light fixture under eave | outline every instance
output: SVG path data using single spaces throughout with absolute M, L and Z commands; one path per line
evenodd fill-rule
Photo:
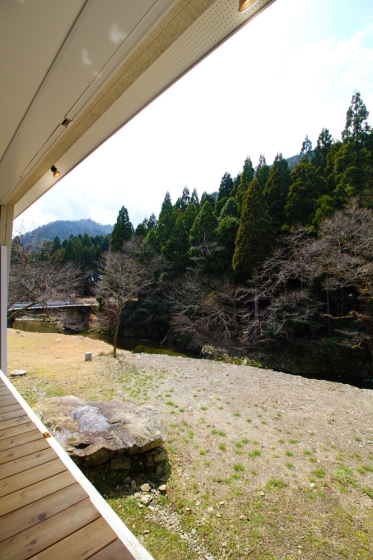
M 239 6 L 238 10 L 239 12 L 243 12 L 253 6 L 258 0 L 239 0 Z
M 53 174 L 53 178 L 59 178 L 57 177 L 61 176 L 61 172 L 53 165 L 51 168 L 51 170 Z

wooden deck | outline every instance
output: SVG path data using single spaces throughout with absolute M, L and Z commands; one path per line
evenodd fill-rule
M 59 452 L 58 445 L 45 429 L 44 436 L 40 425 L 28 408 L 1 372 L 0 381 L 0 560 L 45 560 L 64 560 L 90 559 L 99 560 L 151 560 L 151 557 L 110 508 L 105 516 L 107 505 L 94 489 L 90 492 L 90 484 L 75 466 Z M 122 542 L 131 539 L 129 548 Z M 122 524 L 124 535 L 120 535 Z

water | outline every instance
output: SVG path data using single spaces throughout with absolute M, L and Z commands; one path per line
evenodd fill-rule
M 194 358 L 199 357 L 194 354 L 185 351 L 185 349 L 177 345 L 166 343 L 160 344 L 161 341 L 120 336 L 118 339 L 118 348 L 136 353 L 142 352 L 149 353 L 164 354 L 174 356 L 192 357 Z M 13 324 L 13 328 L 27 332 L 46 333 L 61 333 L 61 330 L 55 326 L 42 321 L 26 319 L 16 319 Z M 111 344 L 113 343 L 113 337 L 105 334 L 84 332 L 83 335 L 93 339 L 98 339 Z

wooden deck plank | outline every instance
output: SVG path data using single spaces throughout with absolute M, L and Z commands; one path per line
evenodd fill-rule
M 25 414 L 23 416 L 19 416 L 19 417 L 1 421 L 0 424 L 0 431 L 2 431 L 12 427 L 14 427 L 21 424 L 26 423 L 30 421 L 29 417 Z
M 1 517 L 0 528 L 0 549 L 2 549 L 1 542 L 18 534 L 20 530 L 24 531 L 75 505 L 89 497 L 76 481 L 74 484 L 70 485 L 40 499 L 7 514 Z
M 10 419 L 25 415 L 25 414 L 24 410 L 20 407 L 18 407 L 13 410 L 9 411 L 0 411 L 0 422 Z
M 29 455 L 5 464 L 1 467 L 0 474 L 0 479 L 3 479 L 14 474 L 29 470 L 28 469 L 43 463 L 46 463 L 58 457 L 54 450 L 51 448 L 49 448 Z
M 44 449 L 51 449 L 46 439 L 42 436 L 34 441 L 33 441 L 17 447 L 0 451 L 0 465 L 13 461 L 22 457 L 27 458 L 28 455 L 35 453 Z
M 7 387 L 7 380 L 0 379 L 0 560 L 63 560 L 67 558 L 75 560 L 91 558 L 95 560 L 136 560 L 118 537 L 122 533 L 115 518 L 101 504 L 97 505 L 95 493 L 86 486 L 79 473 L 69 467 L 65 460 L 61 460 L 53 445 L 41 434 L 42 427 L 27 406 L 19 403 L 16 390 L 14 393 Z
M 135 560 L 134 556 L 127 550 L 121 541 L 118 539 L 106 547 L 96 554 L 90 557 L 90 560 Z
M 115 541 L 118 537 L 108 525 L 102 517 L 88 525 L 47 549 L 37 555 L 33 560 L 49 560 L 53 557 L 53 560 L 66 560 L 66 550 L 72 550 L 74 555 L 74 560 L 83 560 L 90 557 L 105 546 Z M 112 560 L 111 556 L 106 556 L 107 560 Z
M 22 409 L 21 405 L 15 403 L 13 404 L 8 405 L 1 407 L 0 405 L 0 413 L 6 412 L 20 408 Z
M 0 452 L 6 449 L 10 449 L 16 447 L 43 437 L 39 430 L 35 429 L 34 430 L 18 435 L 4 439 L 0 440 Z
M 0 431 L 0 442 L 7 438 L 34 430 L 35 430 L 35 425 L 30 419 L 30 421 L 24 424 L 5 429 L 2 431 Z
M 63 472 L 43 480 L 30 486 L 26 487 L 7 495 L 7 498 L 0 502 L 0 516 L 8 514 L 13 511 L 18 510 L 34 502 L 35 508 L 39 508 L 38 501 L 43 498 L 61 490 L 76 483 L 74 477 L 67 471 L 63 471 Z M 87 497 L 87 494 L 83 491 L 84 495 L 83 499 Z M 81 488 L 79 484 L 79 489 Z
M 37 466 L 19 474 L 15 474 L 4 479 L 0 480 L 0 498 L 37 483 L 39 482 L 44 483 L 45 480 L 62 472 L 68 472 L 66 466 L 61 462 L 59 458 L 55 458 L 55 459 Z
M 5 406 L 9 404 L 18 403 L 18 402 L 14 396 L 10 394 L 10 395 L 1 396 L 0 399 L 0 406 Z
M 41 523 L 17 534 L 9 539 L 2 541 L 0 549 L 0 560 L 27 560 L 46 549 L 52 545 L 100 517 L 100 515 L 88 498 L 78 504 L 66 509 Z M 67 557 L 71 555 L 71 551 L 66 551 Z
M 3 392 L 3 390 L 7 390 L 9 391 L 8 387 L 5 385 L 3 381 L 2 380 L 0 384 L 0 388 Z

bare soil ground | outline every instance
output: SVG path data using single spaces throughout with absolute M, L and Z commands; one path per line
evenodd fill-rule
M 15 369 L 27 369 L 27 377 L 15 379 L 13 383 L 31 405 L 47 397 L 72 394 L 88 400 L 106 400 L 118 398 L 136 403 L 150 402 L 161 411 L 169 427 L 169 439 L 166 445 L 171 469 L 167 497 L 153 503 L 153 509 L 139 508 L 135 498 L 124 494 L 117 478 L 107 475 L 108 501 L 145 545 L 156 559 L 287 559 L 368 559 L 373 558 L 373 391 L 336 383 L 314 380 L 247 366 L 162 355 L 121 352 L 116 360 L 109 355 L 111 347 L 103 342 L 78 336 L 23 333 L 8 329 L 9 372 Z M 84 353 L 93 352 L 93 362 L 84 362 Z

